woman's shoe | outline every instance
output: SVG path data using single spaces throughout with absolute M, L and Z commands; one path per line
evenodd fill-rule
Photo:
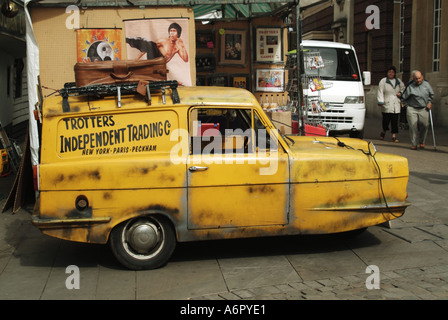
M 411 150 L 417 150 L 417 146 L 411 146 Z
M 384 140 L 385 134 L 385 132 L 381 132 L 380 135 L 380 140 Z
M 395 143 L 398 143 L 399 141 L 396 137 L 392 137 L 392 141 Z

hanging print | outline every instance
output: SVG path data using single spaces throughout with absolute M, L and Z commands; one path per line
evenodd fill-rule
M 77 62 L 94 62 L 112 60 L 121 60 L 121 29 L 77 29 Z
M 158 19 L 125 20 L 126 47 L 127 57 L 130 60 L 138 58 L 143 53 L 142 59 L 152 59 L 163 56 L 167 63 L 167 68 L 169 71 L 167 75 L 167 80 L 177 80 L 180 84 L 189 86 L 192 84 L 190 70 L 188 19 L 182 18 L 162 18 Z

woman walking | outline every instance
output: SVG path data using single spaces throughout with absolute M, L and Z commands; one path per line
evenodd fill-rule
M 380 134 L 380 139 L 383 140 L 387 131 L 389 131 L 389 124 L 391 125 L 392 141 L 399 142 L 397 138 L 398 128 L 398 124 L 401 108 L 400 98 L 396 95 L 403 91 L 405 87 L 402 81 L 396 77 L 396 68 L 392 66 L 387 69 L 387 76 L 380 81 L 377 94 L 378 104 L 382 109 L 382 130 Z

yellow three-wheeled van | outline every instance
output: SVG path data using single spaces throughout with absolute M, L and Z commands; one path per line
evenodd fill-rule
M 46 98 L 43 108 L 41 160 L 35 171 L 39 194 L 32 221 L 44 234 L 68 240 L 104 244 L 109 242 L 116 257 L 124 266 L 134 269 L 147 269 L 160 267 L 168 261 L 177 242 L 282 235 L 335 233 L 363 229 L 400 217 L 408 206 L 406 189 L 409 175 L 407 160 L 399 156 L 376 153 L 372 144 L 357 139 L 321 137 L 283 136 L 275 128 L 252 94 L 244 89 L 217 87 L 178 87 L 172 82 L 161 82 L 159 86 L 155 83 L 149 97 L 128 93 L 126 86 L 119 89 L 120 95 L 104 93 L 102 86 L 61 89 L 61 95 Z

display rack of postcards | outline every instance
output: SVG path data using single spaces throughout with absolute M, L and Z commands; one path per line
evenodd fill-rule
M 320 76 L 321 70 L 327 66 L 333 63 L 333 61 L 327 60 L 323 60 L 319 52 L 304 52 L 304 66 L 306 71 L 303 79 L 304 83 L 304 87 L 306 93 L 304 97 L 305 107 L 305 122 L 314 125 L 323 125 L 323 120 L 322 113 L 328 110 L 328 104 L 323 102 L 321 95 L 321 91 L 329 88 L 333 85 L 327 82 L 323 82 Z
M 297 114 L 298 103 L 299 99 L 299 93 L 298 80 L 300 77 L 298 73 L 297 61 L 297 57 L 296 50 L 288 52 L 286 56 L 287 56 L 285 68 L 288 72 L 288 79 L 286 87 L 286 91 L 288 92 L 288 98 L 287 107 L 293 114 Z
M 301 119 L 296 119 L 301 123 L 302 119 L 304 123 L 302 132 L 306 135 L 313 135 L 324 136 L 328 134 L 328 128 L 323 126 L 323 121 L 322 112 L 327 111 L 327 104 L 323 102 L 321 95 L 321 91 L 329 88 L 332 84 L 323 82 L 320 76 L 320 72 L 326 65 L 330 65 L 334 61 L 323 60 L 319 52 L 311 52 L 307 51 L 303 53 L 305 74 L 299 74 L 299 69 L 297 66 L 297 51 L 293 50 L 288 53 L 285 67 L 288 71 L 288 80 L 286 88 L 288 95 L 288 105 L 293 113 L 302 115 Z M 304 96 L 300 107 L 302 112 L 297 112 L 299 107 L 299 95 L 300 93 L 299 84 L 301 80 Z

